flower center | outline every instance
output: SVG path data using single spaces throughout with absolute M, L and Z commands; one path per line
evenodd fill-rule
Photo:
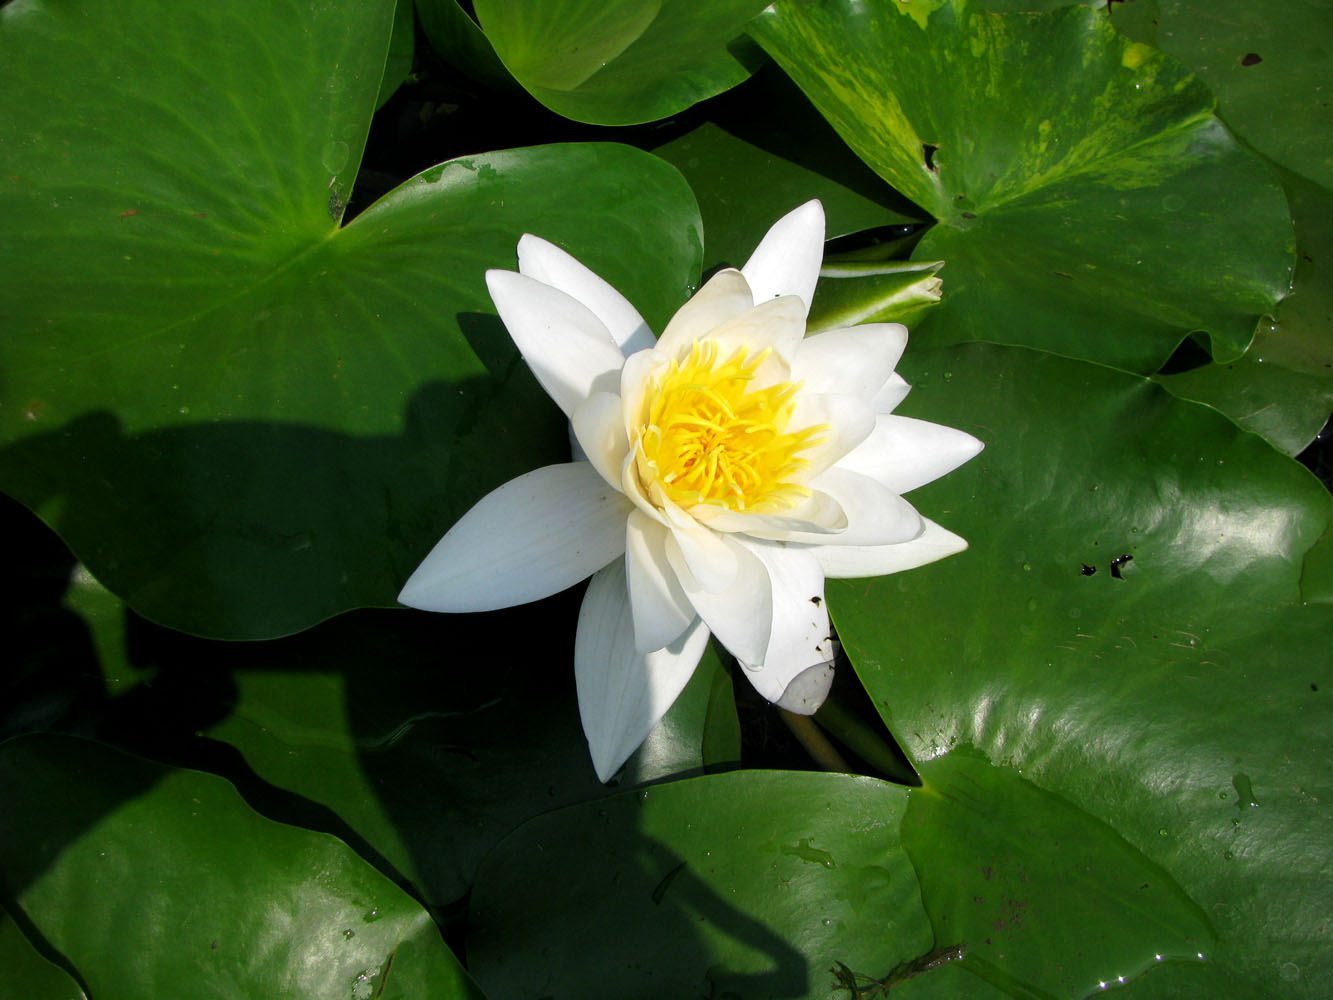
M 756 372 L 771 353 L 769 348 L 751 358 L 743 347 L 721 360 L 716 341 L 695 341 L 684 361 L 673 360 L 650 397 L 639 432 L 636 459 L 643 482 L 658 482 L 668 498 L 685 508 L 704 503 L 735 511 L 771 511 L 789 509 L 811 494 L 795 480 L 809 463 L 800 454 L 820 440 L 827 428 L 819 426 L 788 432 L 800 383 L 780 382 L 758 389 L 750 388 Z

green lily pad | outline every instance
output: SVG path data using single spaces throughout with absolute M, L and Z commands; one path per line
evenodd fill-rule
M 927 762 L 920 768 L 924 787 L 912 790 L 902 828 L 903 841 L 921 880 L 923 901 L 938 940 L 966 941 L 962 965 L 1015 997 L 1028 994 L 1081 998 L 1136 978 L 1164 961 L 1200 961 L 1213 952 L 1213 935 L 1206 916 L 1161 869 L 1102 822 L 1027 781 L 1014 771 L 960 751 Z
M 1232 361 L 1246 351 L 1260 316 L 1271 312 L 1290 284 L 1292 230 L 1281 188 L 1266 163 L 1237 144 L 1214 114 L 1209 90 L 1174 60 L 1117 34 L 1103 13 L 1076 6 L 1045 14 L 994 14 L 958 0 L 924 5 L 893 0 L 833 0 L 820 4 L 778 4 L 755 20 L 749 29 L 870 167 L 939 220 L 915 250 L 916 259 L 949 261 L 945 301 L 922 328 L 918 343 L 982 341 L 1027 345 L 1148 373 L 1156 370 L 1186 333 L 1207 330 L 1217 361 Z
M 1326 422 L 1333 407 L 1333 220 L 1333 193 L 1287 171 L 1279 171 L 1290 200 L 1296 227 L 1298 258 L 1291 293 L 1280 303 L 1275 321 L 1263 324 L 1248 355 L 1229 365 L 1210 364 L 1173 375 L 1157 376 L 1157 380 L 1179 396 L 1210 404 L 1289 455 L 1295 455 L 1307 447 Z
M 1320 604 L 1333 604 L 1333 533 L 1327 533 L 1306 554 L 1302 569 L 1301 583 L 1301 599 L 1307 603 Z
M 86 1000 L 86 994 L 66 971 L 40 954 L 7 912 L 0 907 L 0 960 L 3 964 L 3 978 L 7 984 L 21 986 L 25 1000 Z
M 510 73 L 540 102 L 565 117 L 594 124 L 625 125 L 661 119 L 743 82 L 764 58 L 743 35 L 745 23 L 764 7 L 764 0 L 719 0 L 703 5 L 683 0 L 475 0 L 476 16 L 489 42 Z
M 472 78 L 498 90 L 518 89 L 517 83 L 505 68 L 479 26 L 463 9 L 457 0 L 415 0 L 417 15 L 424 33 L 431 45 L 449 64 Z
M 887 185 L 854 154 L 804 96 L 775 66 L 765 66 L 743 85 L 709 103 L 706 121 L 651 151 L 680 169 L 697 197 L 704 226 L 704 271 L 723 265 L 741 266 L 775 220 L 811 198 L 820 198 L 826 214 L 826 238 L 834 238 L 872 228 L 921 222 L 928 217 Z
M 479 862 L 496 841 L 524 820 L 549 809 L 607 795 L 617 787 L 732 764 L 739 759 L 739 731 L 730 677 L 714 649 L 706 652 L 690 684 L 628 767 L 609 788 L 597 782 L 581 729 L 574 694 L 572 655 L 578 590 L 536 604 L 486 615 L 436 616 L 383 611 L 353 612 L 286 639 L 243 645 L 184 636 L 145 622 L 81 568 L 61 572 L 58 540 L 50 537 L 57 551 L 22 560 L 14 594 L 29 594 L 30 607 L 10 602 L 10 668 L 0 689 L 0 738 L 38 728 L 95 735 L 117 746 L 217 770 L 234 780 L 252 805 L 271 818 L 333 833 L 435 907 L 452 905 L 467 893 Z M 2 522 L 11 552 L 50 534 L 30 513 L 10 503 L 17 510 Z M 49 571 L 63 592 L 40 593 L 38 582 Z M 221 752 L 222 743 L 237 750 L 239 757 Z
M 376 109 L 383 106 L 410 74 L 414 58 L 415 44 L 415 20 L 412 0 L 397 0 L 395 9 L 384 72 L 376 100 Z
M 406 629 L 399 615 L 360 613 L 343 627 L 330 623 L 283 642 L 258 664 L 233 655 L 235 696 L 229 712 L 204 732 L 237 748 L 257 775 L 271 784 L 333 810 L 431 904 L 443 907 L 468 893 L 479 865 L 498 839 L 529 818 L 553 808 L 606 796 L 611 789 L 596 781 L 573 698 L 572 633 L 576 608 L 565 601 L 490 615 L 446 620 Z M 692 682 L 616 783 L 624 785 L 704 768 L 703 735 L 736 709 L 712 694 L 713 684 L 727 678 L 715 656 L 706 656 Z M 460 633 L 473 630 L 482 637 L 528 633 L 547 637 L 498 657 L 492 642 L 460 640 Z M 490 680 L 468 677 L 468 663 L 491 661 Z M 316 661 L 321 669 L 296 672 L 279 669 L 282 662 Z M 734 760 L 739 754 L 723 741 L 716 753 Z M 458 649 L 445 664 L 437 660 L 440 647 Z M 226 658 L 225 649 L 195 650 Z M 385 667 L 389 649 L 395 652 L 393 665 Z
M 1097 366 L 1018 350 L 976 345 L 944 351 L 907 353 L 903 374 L 915 387 L 902 412 L 966 428 L 986 440 L 987 451 L 955 473 L 911 495 L 921 509 L 970 540 L 969 552 L 906 575 L 832 584 L 827 595 L 844 646 L 890 729 L 920 763 L 968 745 L 1100 821 L 1167 873 L 1206 914 L 1218 937 L 1205 977 L 1223 977 L 1226 996 L 1268 996 L 1279 980 L 1287 997 L 1319 996 L 1331 971 L 1321 902 L 1330 894 L 1325 856 L 1333 799 L 1326 763 L 1333 750 L 1333 708 L 1325 697 L 1333 680 L 1329 606 L 1299 604 L 1302 560 L 1329 524 L 1333 501 L 1308 471 L 1209 409 L 1178 400 L 1151 383 Z
M 869 975 L 932 951 L 930 930 L 921 911 L 917 884 L 896 832 L 907 800 L 905 789 L 872 779 L 815 773 L 734 772 L 666 784 L 547 814 L 527 823 L 499 844 L 479 872 L 470 902 L 468 952 L 471 971 L 492 996 L 646 997 L 733 996 L 828 997 L 835 962 Z
M 604 144 L 540 147 L 459 159 L 427 170 L 339 229 L 383 68 L 393 4 L 360 0 L 311 14 L 301 3 L 254 0 L 182 10 L 168 0 L 23 2 L 0 8 L 0 220 L 0 313 L 6 317 L 0 393 L 0 487 L 43 515 L 95 576 L 147 617 L 185 631 L 233 639 L 287 634 L 350 608 L 391 605 L 406 576 L 447 526 L 491 486 L 567 454 L 563 421 L 523 366 L 485 296 L 484 270 L 514 266 L 516 239 L 529 230 L 561 243 L 623 291 L 658 330 L 698 281 L 701 241 L 694 198 L 676 170 L 646 153 Z
M 175 995 L 246 998 L 280 995 L 480 1000 L 481 994 L 444 945 L 428 913 L 334 838 L 266 821 L 247 808 L 228 783 L 212 775 L 165 768 L 83 740 L 33 735 L 0 747 L 0 785 L 8 808 L 0 819 L 0 865 L 22 911 L 48 942 L 70 960 L 95 996 L 109 999 Z
M 1135 38 L 1150 42 L 1194 69 L 1217 95 L 1220 114 L 1242 139 L 1273 160 L 1327 188 L 1333 189 L 1333 50 L 1327 43 L 1333 35 L 1333 7 L 1315 0 L 1294 3 L 1227 0 L 1204 3 L 1193 0 L 1151 0 L 1149 17 L 1123 18 L 1114 4 L 1111 16 L 1118 27 Z
M 135 702 L 113 700 L 102 708 L 101 731 L 121 741 L 132 742 L 134 717 L 182 717 L 180 725 L 236 748 L 255 777 L 287 797 L 268 795 L 270 816 L 339 833 L 390 876 L 406 882 L 432 906 L 446 906 L 466 895 L 481 860 L 499 838 L 530 817 L 555 807 L 606 796 L 609 790 L 596 780 L 580 726 L 573 690 L 572 647 L 577 603 L 566 597 L 533 606 L 463 618 L 376 611 L 355 612 L 288 638 L 256 646 L 198 640 L 144 627 L 119 659 L 155 669 L 154 687 Z M 158 742 L 185 742 L 189 735 L 158 723 Z M 504 657 L 496 653 L 495 636 L 507 636 Z M 103 661 L 103 670 L 114 671 L 116 660 Z

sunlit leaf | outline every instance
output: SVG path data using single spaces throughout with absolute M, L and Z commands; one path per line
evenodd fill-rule
M 1200 977 L 1222 976 L 1227 996 L 1267 995 L 1278 975 L 1285 996 L 1321 996 L 1330 971 L 1320 908 L 1329 892 L 1325 845 L 1330 822 L 1333 709 L 1326 697 L 1333 675 L 1328 606 L 1299 604 L 1303 556 L 1326 530 L 1333 501 L 1307 471 L 1208 409 L 1174 399 L 1152 383 L 1094 366 L 1019 350 L 979 346 L 906 355 L 903 373 L 916 387 L 901 411 L 962 426 L 988 442 L 978 459 L 911 496 L 922 508 L 970 541 L 970 551 L 908 575 L 831 585 L 828 597 L 842 641 L 888 725 L 918 763 L 968 745 L 1094 817 L 1164 870 L 1205 913 L 1219 941 Z
M 939 344 L 974 340 L 1028 345 L 1146 372 L 1155 371 L 1185 333 L 1207 330 L 1217 360 L 1233 360 L 1247 348 L 1261 314 L 1271 311 L 1289 286 L 1292 232 L 1281 188 L 1265 162 L 1242 148 L 1212 114 L 1213 99 L 1204 85 L 1162 53 L 1119 36 L 1102 13 L 1076 6 L 1047 14 L 992 14 L 959 0 L 923 5 L 883 0 L 828 0 L 820 4 L 778 3 L 753 22 L 751 31 L 870 167 L 939 220 L 914 253 L 916 259 L 948 261 L 945 303 L 922 329 L 920 340 Z
M 742 86 L 708 104 L 706 121 L 652 151 L 678 168 L 690 184 L 698 200 L 704 226 L 705 270 L 721 265 L 741 266 L 775 219 L 811 198 L 819 198 L 825 209 L 828 239 L 879 227 L 917 223 L 927 218 L 863 164 L 780 70 L 768 65 Z
M 903 842 L 920 877 L 923 901 L 938 940 L 967 942 L 961 958 L 963 966 L 1012 995 L 1040 994 L 1076 998 L 1134 979 L 1165 961 L 1197 961 L 1213 953 L 1213 936 L 1206 916 L 1161 868 L 1099 820 L 1023 779 L 1016 771 L 959 751 L 926 763 L 920 768 L 924 786 L 912 791 L 902 829 Z

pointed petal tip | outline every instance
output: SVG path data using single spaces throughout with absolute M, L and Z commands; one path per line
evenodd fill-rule
M 472 610 L 458 606 L 457 597 L 452 591 L 451 586 L 453 582 L 442 569 L 439 562 L 428 557 L 409 577 L 401 589 L 397 597 L 398 602 L 405 607 L 428 612 L 449 613 Z

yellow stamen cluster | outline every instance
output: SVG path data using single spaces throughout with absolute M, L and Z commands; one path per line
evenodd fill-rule
M 822 426 L 787 432 L 800 383 L 780 382 L 758 389 L 750 388 L 758 370 L 771 353 L 770 348 L 752 357 L 742 347 L 723 360 L 716 341 L 695 341 L 684 361 L 673 360 L 646 400 L 644 420 L 639 430 L 636 459 L 643 482 L 658 482 L 668 498 L 685 508 L 703 503 L 734 511 L 770 512 L 792 508 L 810 495 L 810 491 L 795 481 L 809 462 L 799 454 L 818 442 L 827 428 Z

